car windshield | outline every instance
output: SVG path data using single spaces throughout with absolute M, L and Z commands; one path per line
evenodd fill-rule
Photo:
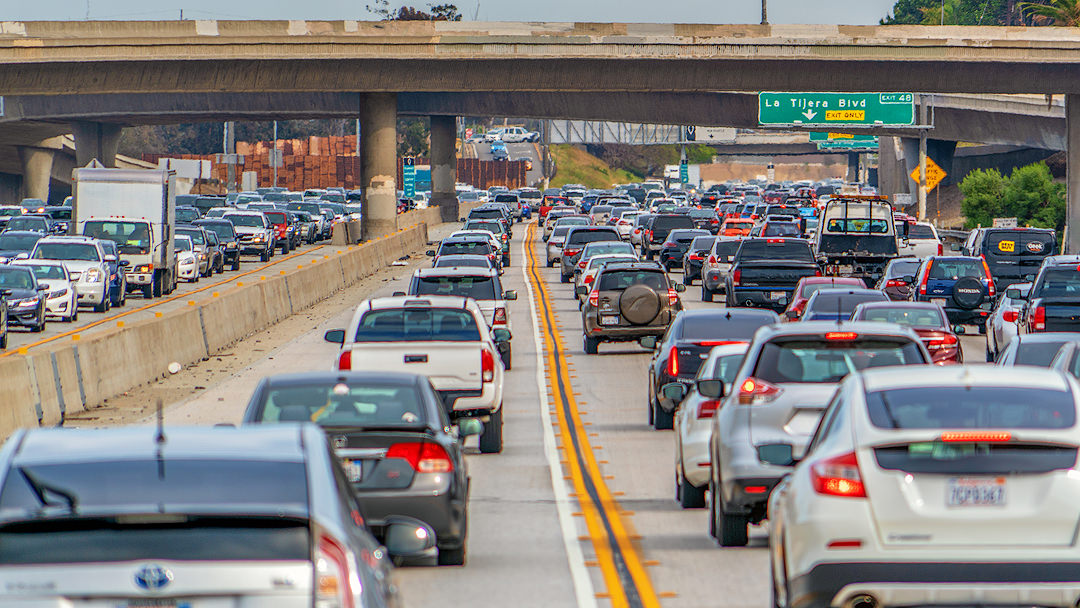
M 148 224 L 141 222 L 107 221 L 100 221 L 92 220 L 85 223 L 83 230 L 84 235 L 95 238 L 114 241 L 120 248 L 120 253 L 134 253 L 150 247 L 150 233 Z
M 23 215 L 24 211 L 21 207 L 17 208 L 0 208 L 0 217 L 10 217 Z
M 28 266 L 38 280 L 47 280 L 49 279 L 62 280 L 66 278 L 64 266 L 57 264 L 37 264 Z
M 193 249 L 192 241 L 188 238 L 174 238 L 174 249 L 181 251 L 192 251 Z
M 100 261 L 99 251 L 95 245 L 87 243 L 53 242 L 40 242 L 36 245 L 32 258 L 37 259 L 44 259 L 78 261 Z
M 44 218 L 38 217 L 32 217 L 23 216 L 11 218 L 7 225 L 7 229 L 12 230 L 36 230 L 48 228 L 48 222 Z
M 874 306 L 863 310 L 858 317 L 858 320 L 892 323 L 907 326 L 922 328 L 943 328 L 947 325 L 939 310 L 925 307 L 884 307 Z
M 916 259 L 911 260 L 895 261 L 890 264 L 886 272 L 886 277 L 897 277 L 912 276 L 917 273 L 921 265 L 921 261 Z
M 286 213 L 282 212 L 266 212 L 265 215 L 271 224 L 288 224 L 288 217 Z
M 1049 269 L 1044 272 L 1041 278 L 1041 287 L 1039 291 L 1039 297 L 1074 297 L 1080 294 L 1080 272 L 1071 266 L 1066 268 Z
M 1077 421 L 1074 400 L 1069 391 L 1035 387 L 979 386 L 978 385 L 901 388 L 870 392 L 866 396 L 868 411 L 871 422 L 880 429 L 1064 429 L 1073 427 Z
M 832 218 L 827 221 L 826 227 L 826 231 L 832 233 L 856 233 L 885 234 L 889 232 L 889 222 L 885 219 L 849 218 Z
M 444 242 L 440 245 L 439 255 L 467 254 L 478 255 L 487 255 L 492 253 L 492 247 L 489 242 L 476 240 L 478 241 L 466 241 Z
M 745 352 L 725 355 L 717 356 L 710 368 L 703 367 L 699 369 L 697 379 L 719 379 L 723 381 L 725 385 L 729 385 L 733 383 L 745 357 Z
M 900 365 L 922 364 L 926 362 L 917 344 L 905 338 L 897 337 L 859 336 L 855 333 L 837 331 L 835 340 L 824 337 L 792 337 L 776 338 L 763 345 L 752 375 L 761 380 L 772 383 L 837 383 L 849 373 L 867 368 Z
M 431 295 L 467 297 L 479 300 L 494 300 L 498 298 L 496 293 L 495 282 L 492 277 L 478 276 L 428 276 L 415 279 L 414 287 L 415 293 L 410 295 Z
M 440 341 L 467 342 L 480 340 L 480 332 L 473 315 L 466 310 L 458 309 L 424 308 L 405 308 L 403 309 L 386 309 L 370 311 L 364 315 L 355 335 L 355 342 L 407 342 Z
M 1014 365 L 1025 365 L 1043 367 L 1049 367 L 1060 349 L 1068 340 L 1063 339 L 1061 340 L 1039 341 L 1023 341 L 1019 343 L 1013 362 Z
M 189 236 L 195 245 L 205 245 L 206 243 L 205 236 L 201 230 L 193 229 L 188 229 L 178 228 L 175 233 L 178 234 Z
M 0 234 L 0 251 L 29 251 L 33 249 L 37 241 L 41 239 L 43 235 L 39 234 Z
M 939 258 L 933 260 L 928 276 L 932 280 L 956 280 L 967 277 L 984 278 L 985 274 L 982 259 L 969 259 Z
M 36 284 L 33 273 L 28 268 L 7 266 L 0 266 L 0 289 L 34 290 Z
M 668 285 L 664 273 L 658 270 L 651 270 L 642 269 L 638 270 L 610 270 L 602 273 L 598 286 L 599 291 L 622 291 L 633 285 L 643 284 L 657 291 L 667 291 Z
M 348 426 L 353 427 L 376 426 L 423 426 L 428 420 L 416 385 L 385 385 L 377 383 L 354 386 L 343 383 L 328 382 L 320 384 L 292 385 L 268 388 L 264 393 L 258 420 L 262 422 L 314 422 L 324 426 Z
M 221 241 L 228 241 L 235 240 L 235 232 L 231 224 L 215 223 L 200 224 L 200 226 L 206 230 L 214 232 Z
M 264 220 L 262 216 L 233 214 L 227 214 L 222 217 L 235 225 L 233 226 L 264 228 Z
M 178 223 L 187 223 L 199 219 L 200 215 L 198 211 L 194 209 L 176 209 L 176 219 Z

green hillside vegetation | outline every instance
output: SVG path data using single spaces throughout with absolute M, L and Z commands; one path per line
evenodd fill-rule
M 641 181 L 641 177 L 627 171 L 613 168 L 606 163 L 585 151 L 572 145 L 553 145 L 550 150 L 556 166 L 556 175 L 551 181 L 551 187 L 559 187 L 566 184 L 581 184 L 591 188 L 609 188 L 613 184 Z

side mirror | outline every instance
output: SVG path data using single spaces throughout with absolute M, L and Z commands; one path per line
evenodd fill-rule
M 392 297 L 398 297 L 407 296 L 406 292 L 402 291 L 396 291 L 392 293 Z
M 682 383 L 676 382 L 671 382 L 661 386 L 661 393 L 668 399 L 675 403 L 681 402 L 685 397 L 687 393 L 686 387 Z
M 117 260 L 117 256 L 112 254 L 106 254 L 103 259 L 107 262 L 116 262 Z
M 30 259 L 30 254 L 25 252 L 24 252 L 17 254 L 15 257 L 16 260 L 23 260 Z
M 324 335 L 324 339 L 326 342 L 338 344 L 344 344 L 345 338 L 345 329 L 334 329 L 332 330 L 328 330 Z
M 1025 282 L 1030 282 L 1034 281 L 1036 275 L 1032 274 L 1027 274 L 1023 276 Z
M 966 331 L 965 327 L 962 325 L 956 325 L 952 327 L 953 332 L 958 335 L 963 335 L 967 332 Z
M 1026 299 L 1022 294 L 1021 289 L 1013 288 L 1008 288 L 1005 293 L 1007 298 L 1012 299 Z
M 506 300 L 517 300 L 518 296 L 517 292 L 514 290 L 507 290 L 502 297 Z
M 575 294 L 579 296 L 586 296 L 588 293 L 588 287 L 584 286 L 579 286 L 575 288 Z
M 496 342 L 509 342 L 512 338 L 512 334 L 508 329 L 500 329 L 502 328 L 493 330 L 493 337 Z
M 645 336 L 639 340 L 639 343 L 643 348 L 651 350 L 655 350 L 659 343 L 658 337 L 654 336 Z
M 776 443 L 778 444 L 764 444 L 757 447 L 758 457 L 761 462 L 777 466 L 788 467 L 795 465 L 798 461 L 794 456 L 794 450 L 791 444 Z
M 903 229 L 902 233 L 905 240 L 909 240 L 910 227 L 910 223 L 906 221 L 904 222 L 903 223 Z
M 483 431 L 483 422 L 476 418 L 462 418 L 457 421 L 456 425 L 459 437 L 461 438 L 475 435 L 480 435 Z
M 435 257 L 436 253 L 435 250 L 427 250 L 425 253 L 426 256 L 431 257 Z
M 784 315 L 788 320 L 793 321 L 797 320 L 799 317 L 798 311 L 794 310 L 785 311 Z
M 680 293 L 686 291 L 686 288 L 684 284 L 680 283 L 675 283 L 673 287 L 675 291 Z
M 120 267 L 126 267 L 130 266 L 130 262 L 127 260 L 120 260 L 118 263 Z
M 45 291 L 49 289 L 49 285 L 48 284 L 43 282 L 39 282 L 36 286 L 36 290 L 39 291 Z
M 712 380 L 699 380 L 696 384 L 697 391 L 703 396 L 712 399 L 718 399 L 724 397 L 725 391 L 725 387 L 722 380 L 710 379 Z
M 390 556 L 397 558 L 409 558 L 423 556 L 435 547 L 435 534 L 427 525 L 415 520 L 397 520 L 387 526 L 384 535 L 384 544 Z

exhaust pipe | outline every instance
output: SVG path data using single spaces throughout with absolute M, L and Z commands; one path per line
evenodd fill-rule
M 748 298 L 745 302 L 745 306 L 749 307 L 753 307 L 755 305 L 754 304 L 753 300 L 749 299 Z
M 877 599 L 870 595 L 866 594 L 861 594 L 852 598 L 847 605 L 848 608 L 878 608 L 878 603 Z

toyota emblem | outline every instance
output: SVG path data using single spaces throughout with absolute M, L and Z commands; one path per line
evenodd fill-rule
M 347 447 L 348 441 L 347 437 L 343 435 L 338 435 L 333 438 L 333 444 L 336 449 L 339 449 Z
M 142 567 L 135 572 L 134 579 L 136 586 L 142 589 L 153 591 L 161 589 L 168 585 L 173 579 L 173 574 L 168 568 L 155 564 L 149 564 Z

